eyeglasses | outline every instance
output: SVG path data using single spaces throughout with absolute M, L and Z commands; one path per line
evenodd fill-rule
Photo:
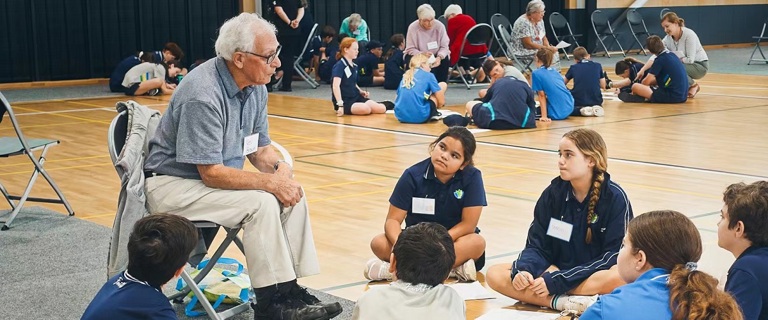
M 244 53 L 250 54 L 258 57 L 266 59 L 266 64 L 271 64 L 274 60 L 280 53 L 282 48 L 282 45 L 278 45 L 277 49 L 276 50 L 272 55 L 266 56 L 260 55 L 252 52 L 246 51 L 241 51 Z

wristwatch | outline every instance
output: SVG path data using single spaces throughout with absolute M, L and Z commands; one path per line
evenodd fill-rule
M 278 169 L 280 164 L 283 163 L 287 164 L 292 171 L 292 167 L 287 161 L 283 160 L 278 160 L 274 165 L 274 170 L 277 171 Z

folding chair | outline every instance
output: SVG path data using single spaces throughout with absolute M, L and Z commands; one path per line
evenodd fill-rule
M 12 107 L 1 92 L 0 99 L 2 102 L 2 106 L 8 114 L 11 123 L 15 131 L 16 137 L 0 137 L 0 157 L 5 158 L 21 155 L 26 155 L 30 160 L 34 166 L 34 170 L 21 196 L 10 194 L 4 186 L 0 182 L 0 191 L 10 205 L 12 210 L 8 218 L 0 229 L 4 231 L 9 229 L 11 224 L 22 208 L 27 201 L 35 202 L 54 203 L 59 203 L 64 205 L 69 215 L 73 216 L 74 212 L 69 203 L 53 179 L 43 167 L 46 159 L 46 155 L 50 147 L 58 145 L 61 141 L 48 139 L 27 139 L 23 134 Z M 29 197 L 30 194 L 38 175 L 42 175 L 57 194 L 58 198 L 45 198 Z M 35 157 L 34 152 L 42 150 L 38 159 Z M 0 111 L 0 118 L 2 114 Z
M 298 57 L 294 61 L 294 65 L 293 67 L 297 74 L 315 90 L 319 85 L 305 70 L 302 64 L 304 56 L 307 51 L 312 40 L 318 33 L 318 25 L 319 24 L 315 23 L 311 30 L 302 50 Z
M 441 15 L 436 19 L 440 22 L 447 28 L 447 20 L 445 16 L 443 15 Z
M 464 69 L 460 64 L 461 61 L 466 61 L 470 62 L 475 61 L 480 61 L 480 66 L 487 59 L 487 55 L 483 55 L 482 57 L 470 57 L 464 55 L 464 51 L 465 45 L 479 46 L 484 45 L 489 48 L 493 40 L 493 30 L 490 25 L 484 23 L 480 23 L 469 29 L 462 42 L 459 54 L 459 61 L 453 67 L 454 70 L 458 71 L 461 79 L 468 90 L 473 86 L 486 85 L 475 83 L 477 71 L 473 76 L 469 71 Z M 470 74 L 470 79 L 468 80 L 462 75 L 466 74 Z
M 552 31 L 555 38 L 558 42 L 561 41 L 570 42 L 572 47 L 575 44 L 578 48 L 579 44 L 577 38 L 582 36 L 582 34 L 573 34 L 572 30 L 568 21 L 563 15 L 558 12 L 553 12 L 550 16 L 549 20 Z M 566 28 L 568 33 L 558 37 L 557 29 L 562 29 Z M 566 57 L 566 59 L 570 60 L 570 56 L 568 54 L 565 48 L 561 48 L 562 52 Z
M 619 47 L 623 56 L 627 56 L 619 41 L 617 37 L 618 33 L 615 33 L 607 17 L 603 14 L 601 10 L 595 10 L 591 15 L 591 22 L 598 41 L 601 44 L 605 51 L 605 55 L 610 58 L 610 53 L 608 49 L 602 39 L 602 37 L 607 37 L 609 36 L 613 38 L 615 42 Z M 599 32 L 597 27 L 599 27 L 603 30 L 607 29 L 607 31 Z M 593 55 L 597 51 L 598 47 L 596 45 L 593 51 Z
M 767 60 L 762 50 L 760 45 L 762 40 L 768 40 L 768 36 L 766 36 L 765 31 L 766 31 L 766 27 L 768 24 L 768 19 L 764 23 L 761 32 L 759 36 L 753 36 L 752 38 L 757 40 L 755 46 L 748 62 L 748 65 L 750 65 L 752 61 L 755 61 L 768 63 L 768 58 Z M 754 58 L 755 52 L 759 50 L 760 56 L 761 54 L 762 59 L 758 59 Z
M 531 74 L 534 70 L 530 67 L 534 60 L 534 55 L 516 55 L 512 53 L 511 42 L 512 42 L 511 35 L 512 26 L 509 20 L 501 14 L 497 13 L 491 17 L 491 25 L 493 29 L 495 37 L 500 48 L 508 60 L 513 60 L 522 72 L 526 72 L 527 69 Z
M 216 311 L 207 299 L 198 284 L 212 269 L 228 247 L 234 242 L 243 253 L 244 251 L 242 242 L 237 235 L 242 227 L 228 228 L 209 221 L 192 221 L 203 236 L 206 248 L 210 247 L 214 237 L 219 228 L 225 228 L 226 236 L 206 265 L 193 279 L 186 270 L 182 270 L 181 277 L 186 285 L 182 290 L 168 297 L 168 299 L 176 303 L 182 303 L 183 299 L 191 292 L 196 296 L 208 315 L 212 319 L 222 320 L 243 312 L 249 310 L 250 306 L 248 301 L 220 312 Z M 119 155 L 122 150 L 127 138 L 128 126 L 128 116 L 126 111 L 120 111 L 113 119 L 108 130 L 108 149 L 114 164 L 117 160 Z M 271 145 L 280 152 L 286 162 L 293 166 L 293 159 L 284 147 L 273 141 Z M 191 266 L 196 267 L 200 262 L 202 257 L 193 257 L 189 261 Z M 149 127 L 146 132 L 151 133 L 157 129 Z M 123 174 L 116 165 L 118 176 Z M 144 145 L 150 140 L 148 136 Z
M 661 10 L 659 16 L 660 20 L 662 20 L 665 14 L 671 11 L 672 10 L 668 8 L 664 8 L 662 9 Z
M 642 52 L 645 56 L 647 53 L 642 42 L 639 40 L 638 36 L 645 36 L 646 38 L 650 36 L 642 15 L 634 9 L 631 9 L 627 14 L 627 19 L 630 29 L 634 38 L 639 46 L 639 52 Z M 627 50 L 627 52 L 631 51 L 635 44 L 634 42 Z

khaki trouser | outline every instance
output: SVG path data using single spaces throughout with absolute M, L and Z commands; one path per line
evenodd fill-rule
M 691 86 L 695 83 L 695 79 L 701 79 L 707 74 L 709 66 L 708 61 L 697 61 L 691 64 L 685 63 L 684 64 L 685 69 L 688 76 L 689 86 Z
M 165 213 L 183 216 L 193 221 L 209 221 L 228 227 L 243 226 L 243 241 L 249 277 L 254 288 L 264 287 L 319 273 L 319 264 L 313 238 L 305 196 L 295 207 L 283 208 L 273 194 L 259 190 L 227 190 L 211 188 L 204 185 L 202 181 L 171 176 L 156 176 L 146 180 L 145 187 L 147 199 L 147 207 L 150 213 Z

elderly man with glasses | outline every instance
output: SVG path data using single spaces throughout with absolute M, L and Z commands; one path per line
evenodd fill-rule
M 215 45 L 217 56 L 194 69 L 177 88 L 150 144 L 145 166 L 147 207 L 151 213 L 176 214 L 195 220 L 211 221 L 227 227 L 242 225 L 244 248 L 249 275 L 256 299 L 254 319 L 328 319 L 342 313 L 340 303 L 324 304 L 296 283 L 297 278 L 319 273 L 319 265 L 304 195 L 300 184 L 294 180 L 291 165 L 280 159 L 270 145 L 267 117 L 267 92 L 265 86 L 281 63 L 279 58 L 280 48 L 273 25 L 255 14 L 243 13 L 222 24 Z M 243 170 L 246 158 L 259 172 Z

